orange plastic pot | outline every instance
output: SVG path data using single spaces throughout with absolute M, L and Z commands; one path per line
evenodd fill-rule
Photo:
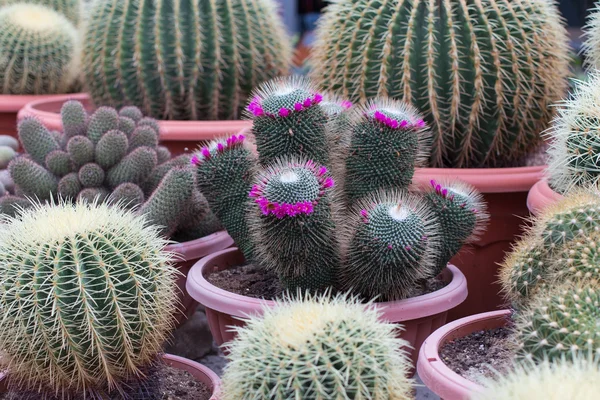
M 527 199 L 527 205 L 532 215 L 537 215 L 545 208 L 561 200 L 563 196 L 552 189 L 549 185 L 547 179 L 542 179 L 533 186 L 529 192 Z
M 208 141 L 218 137 L 236 133 L 251 126 L 252 122 L 243 120 L 221 121 L 167 121 L 159 120 L 161 144 L 167 147 L 175 155 L 194 150 L 198 147 L 198 143 Z M 65 101 L 72 100 L 79 100 L 90 112 L 94 108 L 88 94 L 79 94 L 74 96 L 64 96 L 50 99 L 34 101 L 26 104 L 18 113 L 18 120 L 31 116 L 38 117 L 47 128 L 53 130 L 62 130 L 62 124 L 60 116 L 60 110 Z
M 458 179 L 472 185 L 482 193 L 491 217 L 487 230 L 476 243 L 464 247 L 450 262 L 461 270 L 467 279 L 469 295 L 465 302 L 449 311 L 447 321 L 452 321 L 466 316 L 505 308 L 498 281 L 498 263 L 502 262 L 506 253 L 510 251 L 511 246 L 523 231 L 526 217 L 530 216 L 527 206 L 527 195 L 532 186 L 542 178 L 545 166 L 532 167 L 485 169 L 449 169 L 427 168 L 417 169 L 413 181 L 418 187 L 425 188 L 430 186 L 431 179 L 439 180 Z

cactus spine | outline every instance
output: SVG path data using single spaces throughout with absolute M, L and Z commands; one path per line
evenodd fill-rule
M 287 35 L 279 18 L 274 0 L 242 0 L 224 1 L 176 0 L 164 3 L 150 2 L 139 0 L 110 0 L 95 3 L 92 8 L 85 34 L 83 68 L 94 103 L 118 108 L 128 105 L 136 105 L 145 114 L 158 119 L 195 120 L 235 119 L 240 117 L 242 108 L 252 88 L 262 82 L 287 72 L 291 56 Z
M 63 15 L 49 8 L 40 5 L 16 3 L 5 7 L 0 8 L 0 48 L 0 83 L 2 93 L 18 95 L 68 93 L 74 88 L 79 77 L 80 59 L 80 38 L 76 27 Z
M 3 236 L 0 245 L 0 307 L 3 317 L 0 323 L 0 345 L 3 350 L 3 357 L 19 390 L 38 392 L 36 398 L 44 398 L 44 393 L 62 398 L 74 393 L 93 397 L 124 390 L 124 381 L 142 377 L 147 367 L 154 363 L 172 327 L 177 298 L 175 283 L 177 271 L 172 267 L 173 255 L 163 251 L 168 242 L 160 237 L 156 228 L 147 224 L 144 219 L 117 207 L 80 202 L 72 204 L 62 202 L 35 206 L 13 218 L 4 218 Z
M 383 96 L 405 101 L 423 112 L 433 131 L 432 166 L 470 167 L 499 166 L 515 162 L 541 143 L 540 134 L 552 117 L 552 104 L 563 96 L 567 83 L 569 57 L 567 32 L 561 22 L 555 3 L 542 0 L 499 1 L 495 0 L 465 1 L 413 1 L 393 0 L 382 2 L 362 0 L 339 0 L 329 6 L 319 24 L 314 52 L 312 77 L 323 89 L 335 92 L 353 101 L 365 102 L 370 98 Z
M 231 360 L 225 369 L 223 380 L 223 400 L 263 398 L 276 400 L 293 399 L 390 399 L 407 400 L 412 398 L 412 383 L 407 376 L 410 362 L 403 347 L 407 345 L 405 341 L 396 337 L 396 327 L 392 324 L 381 322 L 377 311 L 360 304 L 354 299 L 347 299 L 339 296 L 331 299 L 325 296 L 314 298 L 309 297 L 278 304 L 273 308 L 267 308 L 262 316 L 251 318 L 246 327 L 237 328 L 238 336 L 229 346 Z

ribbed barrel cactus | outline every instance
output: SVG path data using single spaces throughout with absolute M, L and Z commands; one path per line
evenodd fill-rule
M 148 368 L 157 362 L 157 357 L 173 326 L 173 316 L 177 306 L 176 279 L 177 273 L 172 264 L 174 256 L 164 251 L 167 241 L 160 236 L 157 228 L 147 223 L 146 219 L 118 207 L 78 201 L 73 203 L 38 204 L 14 217 L 3 217 L 3 232 L 0 243 L 0 345 L 3 353 L 2 360 L 10 370 L 12 390 L 18 399 L 69 398 L 74 395 L 89 398 L 106 398 L 107 393 L 124 393 L 131 382 L 144 378 Z
M 379 313 L 373 308 L 366 307 L 355 300 L 338 296 L 332 299 L 322 296 L 279 303 L 273 308 L 267 308 L 262 316 L 249 319 L 247 326 L 237 329 L 237 338 L 228 345 L 230 361 L 223 372 L 223 400 L 262 399 L 284 400 L 291 399 L 390 399 L 407 400 L 412 398 L 412 381 L 407 377 L 410 364 L 405 348 L 408 343 L 396 336 L 396 326 L 379 320 Z
M 437 276 L 456 252 L 485 226 L 487 218 L 485 206 L 473 190 L 452 182 L 438 193 L 408 195 L 408 188 L 419 160 L 426 157 L 428 129 L 416 110 L 402 103 L 381 98 L 373 101 L 368 106 L 354 107 L 347 101 L 315 91 L 312 83 L 304 79 L 290 78 L 270 81 L 255 90 L 247 108 L 254 121 L 252 131 L 258 153 L 256 157 L 243 134 L 215 140 L 201 149 L 191 160 L 196 166 L 198 184 L 224 226 L 239 245 L 247 261 L 276 273 L 287 291 L 307 290 L 318 291 L 332 287 L 351 291 L 363 299 L 396 300 L 409 297 L 424 279 Z
M 18 95 L 68 93 L 77 86 L 80 71 L 80 36 L 76 27 L 65 16 L 50 8 L 36 4 L 17 3 L 0 8 L 0 78 L 0 93 Z
M 82 13 L 82 4 L 81 0 L 0 0 L 0 7 L 2 7 L 18 3 L 21 4 L 34 4 L 48 7 L 62 14 L 76 26 L 78 26 L 80 22 Z
M 25 118 L 19 123 L 18 134 L 26 153 L 9 163 L 9 170 L 19 193 L 23 196 L 45 200 L 58 197 L 74 200 L 80 199 L 119 202 L 129 208 L 135 208 L 152 222 L 162 227 L 161 233 L 168 236 L 186 234 L 186 230 L 193 229 L 203 236 L 218 230 L 218 224 L 204 225 L 208 221 L 214 221 L 205 199 L 195 186 L 195 173 L 190 164 L 190 155 L 183 155 L 173 158 L 165 147 L 158 146 L 158 127 L 155 121 L 144 117 L 139 110 L 129 107 L 118 110 L 102 106 L 89 116 L 80 102 L 70 101 L 65 103 L 61 111 L 64 132 L 53 134 L 36 118 Z M 0 197 L 0 204 L 4 212 L 15 212 L 13 196 Z M 195 210 L 193 217 L 185 212 L 190 209 Z M 196 222 L 195 226 L 190 226 L 191 221 Z
M 83 67 L 91 97 L 95 104 L 119 108 L 128 105 L 135 105 L 147 115 L 158 119 L 197 120 L 236 119 L 240 117 L 248 96 L 253 87 L 276 76 L 286 74 L 291 60 L 290 40 L 287 36 L 279 17 L 274 0 L 175 0 L 163 2 L 136 0 L 110 0 L 94 2 L 84 36 Z
M 434 140 L 430 159 L 432 167 L 464 167 L 499 166 L 514 163 L 533 150 L 542 142 L 540 135 L 552 117 L 552 104 L 562 97 L 567 86 L 569 55 L 568 36 L 555 3 L 544 0 L 501 1 L 497 0 L 432 1 L 420 0 L 413 1 L 393 0 L 381 2 L 364 0 L 338 0 L 328 6 L 317 30 L 317 39 L 313 51 L 313 78 L 324 89 L 333 91 L 353 101 L 364 102 L 371 98 L 383 96 L 408 102 L 423 112 L 432 129 Z

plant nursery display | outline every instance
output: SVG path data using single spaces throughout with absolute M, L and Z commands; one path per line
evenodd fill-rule
M 177 360 L 166 356 L 167 365 L 160 360 L 161 349 L 173 326 L 177 297 L 175 281 L 177 273 L 172 264 L 175 255 L 164 250 L 167 243 L 156 226 L 151 225 L 143 218 L 125 209 L 80 199 L 74 203 L 64 201 L 37 204 L 13 217 L 3 215 L 3 227 L 0 242 L 0 311 L 0 345 L 3 365 L 8 371 L 8 392 L 2 395 L 7 399 L 73 399 L 94 398 L 117 399 L 131 398 L 160 399 L 168 384 L 164 378 Z M 202 385 L 190 375 L 175 384 L 197 391 L 194 399 L 209 399 L 212 390 L 218 387 L 217 381 Z
M 396 325 L 379 321 L 380 314 L 375 309 L 366 307 L 355 299 L 344 296 L 333 297 L 323 296 L 315 297 L 303 296 L 297 300 L 289 298 L 272 308 L 267 308 L 262 316 L 250 318 L 246 327 L 236 329 L 239 337 L 229 344 L 231 362 L 224 368 L 222 400 L 263 399 L 281 400 L 294 399 L 412 399 L 413 382 L 407 376 L 410 366 L 408 355 L 403 348 L 407 345 L 405 341 L 396 337 Z
M 250 134 L 255 141 L 257 151 L 252 149 L 244 135 L 234 135 L 226 139 L 217 139 L 201 149 L 191 160 L 196 166 L 198 185 L 216 216 L 234 240 L 246 261 L 236 265 L 228 262 L 241 258 L 228 251 L 226 265 L 222 272 L 210 271 L 217 259 L 203 260 L 195 267 L 208 269 L 198 273 L 209 281 L 217 279 L 223 292 L 233 291 L 245 295 L 256 290 L 255 297 L 273 299 L 285 292 L 308 291 L 317 292 L 331 288 L 352 292 L 364 300 L 376 299 L 386 310 L 397 308 L 392 322 L 402 321 L 403 300 L 442 290 L 454 279 L 463 279 L 456 269 L 446 270 L 447 263 L 463 244 L 474 240 L 484 228 L 487 218 L 486 207 L 479 194 L 468 185 L 458 182 L 431 182 L 429 189 L 422 192 L 409 192 L 414 167 L 427 158 L 429 132 L 417 110 L 400 102 L 381 98 L 354 109 L 348 101 L 332 102 L 328 95 L 319 93 L 308 80 L 294 77 L 276 79 L 257 88 L 247 109 L 255 122 Z M 210 308 L 205 299 L 212 290 L 200 290 L 188 276 L 187 290 L 200 302 Z M 465 299 L 456 293 L 447 299 L 443 313 Z M 253 287 L 257 280 L 264 288 Z M 428 307 L 422 304 L 421 311 L 427 312 Z

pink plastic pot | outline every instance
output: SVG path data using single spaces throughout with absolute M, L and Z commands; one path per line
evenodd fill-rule
M 511 314 L 511 310 L 501 310 L 471 316 L 457 320 L 440 328 L 427 338 L 420 349 L 417 367 L 419 376 L 426 386 L 443 400 L 468 400 L 472 394 L 483 391 L 483 387 L 475 382 L 465 379 L 450 369 L 442 360 L 439 351 L 445 344 L 455 339 L 464 337 L 474 332 L 502 327 L 506 325 Z
M 526 200 L 530 188 L 542 178 L 545 166 L 532 167 L 485 169 L 447 169 L 427 168 L 417 169 L 413 182 L 420 187 L 430 187 L 430 180 L 459 179 L 472 185 L 482 193 L 487 204 L 491 219 L 487 230 L 477 242 L 472 245 L 466 246 L 450 261 L 465 274 L 469 287 L 467 300 L 448 312 L 448 320 L 452 321 L 463 317 L 504 308 L 504 300 L 500 294 L 500 287 L 497 281 L 498 265 L 502 261 L 514 242 L 523 232 L 525 218 L 529 216 Z
M 198 146 L 198 142 L 211 140 L 218 137 L 236 133 L 252 125 L 251 121 L 234 120 L 230 121 L 164 121 L 160 120 L 159 125 L 161 130 L 160 135 L 161 144 L 167 146 L 174 155 L 181 154 L 188 150 L 194 150 Z M 20 120 L 28 116 L 34 116 L 40 119 L 46 127 L 52 130 L 62 130 L 62 124 L 60 116 L 60 109 L 65 102 L 71 99 L 81 101 L 89 111 L 94 110 L 88 94 L 80 94 L 75 96 L 64 96 L 53 99 L 34 101 L 25 105 L 18 113 L 18 119 Z
M 186 242 L 172 244 L 166 247 L 166 251 L 172 252 L 176 253 L 177 259 L 176 266 L 177 270 L 181 273 L 178 277 L 177 284 L 180 291 L 181 312 L 177 316 L 177 326 L 179 326 L 189 318 L 196 310 L 198 304 L 188 293 L 186 289 L 186 282 L 188 274 L 191 268 L 200 258 L 224 249 L 233 245 L 233 240 L 225 231 L 221 231 L 202 238 Z
M 220 345 L 233 339 L 236 335 L 229 327 L 234 326 L 245 326 L 243 319 L 250 315 L 261 315 L 263 307 L 273 307 L 274 301 L 264 300 L 238 295 L 221 289 L 213 285 L 206 280 L 204 275 L 215 270 L 223 270 L 233 266 L 243 265 L 245 261 L 241 252 L 236 248 L 229 248 L 206 257 L 197 262 L 189 273 L 186 287 L 189 294 L 197 301 L 205 306 L 206 313 L 211 331 L 216 342 Z M 394 302 L 379 303 L 375 304 L 382 312 L 382 318 L 387 321 L 401 323 L 404 327 L 401 337 L 410 342 L 413 347 L 411 353 L 412 361 L 416 363 L 419 348 L 427 336 L 436 329 L 445 324 L 448 311 L 462 302 L 467 296 L 467 285 L 464 275 L 455 267 L 451 265 L 443 272 L 443 277 L 449 284 L 444 288 L 436 292 L 413 298 Z
M 0 95 L 0 134 L 9 135 L 17 138 L 17 115 L 19 111 L 29 103 L 42 100 L 50 100 L 58 98 L 62 98 L 66 95 Z M 72 95 L 77 97 L 77 94 Z
M 536 215 L 548 206 L 557 202 L 561 200 L 563 196 L 551 189 L 548 183 L 547 179 L 542 179 L 533 186 L 529 192 L 527 199 L 527 204 L 529 211 L 530 209 L 531 214 Z
M 196 362 L 175 355 L 163 354 L 163 359 L 168 366 L 190 373 L 195 379 L 204 384 L 205 384 L 212 393 L 210 400 L 219 400 L 220 390 L 220 379 L 212 370 Z M 9 374 L 5 373 L 0 373 L 0 393 L 6 392 L 8 383 Z

